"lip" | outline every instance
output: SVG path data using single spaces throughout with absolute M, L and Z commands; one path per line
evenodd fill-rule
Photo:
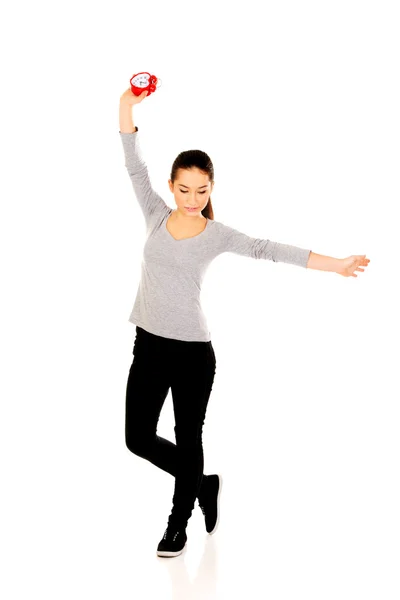
M 198 210 L 199 207 L 185 207 L 186 211 L 187 210 L 193 211 Z

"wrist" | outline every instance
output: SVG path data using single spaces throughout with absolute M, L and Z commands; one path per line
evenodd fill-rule
M 340 274 L 343 269 L 343 259 L 340 259 L 329 256 L 322 255 L 311 251 L 310 254 L 307 265 L 307 268 L 318 270 L 325 271 L 335 272 Z
M 334 260 L 334 267 L 333 271 L 338 274 L 342 274 L 343 270 L 343 259 L 339 259 L 337 258 L 335 259 Z

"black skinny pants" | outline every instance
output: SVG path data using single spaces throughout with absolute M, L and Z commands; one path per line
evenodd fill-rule
M 206 410 L 212 387 L 216 370 L 216 358 L 211 341 L 185 341 L 157 336 L 136 325 L 136 333 L 133 349 L 133 360 L 129 372 L 126 389 L 126 405 L 125 438 L 128 449 L 138 456 L 142 457 L 175 477 L 175 485 L 169 522 L 186 527 L 199 492 L 203 477 L 204 458 L 202 443 L 202 431 Z M 172 397 L 175 422 L 175 436 L 176 444 L 157 435 L 156 431 L 161 410 L 170 388 Z

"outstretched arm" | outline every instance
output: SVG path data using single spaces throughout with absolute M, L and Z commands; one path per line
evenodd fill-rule
M 370 259 L 366 258 L 366 255 L 353 255 L 343 259 L 340 259 L 328 256 L 321 255 L 310 251 L 310 255 L 307 264 L 307 268 L 312 269 L 326 271 L 331 271 L 346 277 L 350 276 L 357 277 L 354 271 L 364 271 L 364 269 L 359 266 L 368 266 Z
M 219 246 L 219 253 L 224 252 L 232 252 L 258 259 L 267 259 L 276 262 L 283 262 L 310 269 L 335 272 L 346 277 L 350 276 L 357 277 L 353 271 L 365 271 L 359 266 L 367 266 L 370 261 L 365 255 L 355 255 L 342 259 L 321 255 L 314 252 L 309 249 L 287 244 L 280 243 L 266 239 L 252 237 L 238 230 L 218 222 L 218 234 L 220 239 Z
M 154 213 L 165 209 L 167 206 L 163 199 L 159 196 L 152 186 L 145 161 L 143 160 L 138 137 L 138 129 L 133 122 L 132 110 L 133 104 L 138 103 L 144 99 L 147 93 L 146 91 L 137 97 L 128 89 L 120 98 L 119 112 L 120 136 L 124 151 L 125 159 L 125 163 L 135 194 L 145 218 L 147 224 Z
M 219 240 L 218 253 L 231 252 L 256 259 L 262 259 L 271 260 L 275 262 L 283 262 L 299 266 L 304 268 L 308 266 L 309 258 L 311 250 L 292 245 L 281 243 L 267 239 L 252 237 L 236 229 L 219 222 L 217 223 Z

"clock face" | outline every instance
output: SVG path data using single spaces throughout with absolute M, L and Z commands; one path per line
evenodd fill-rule
M 137 76 L 132 79 L 132 84 L 137 87 L 140 88 L 144 88 L 148 86 L 149 84 L 149 75 L 147 74 L 138 74 Z

